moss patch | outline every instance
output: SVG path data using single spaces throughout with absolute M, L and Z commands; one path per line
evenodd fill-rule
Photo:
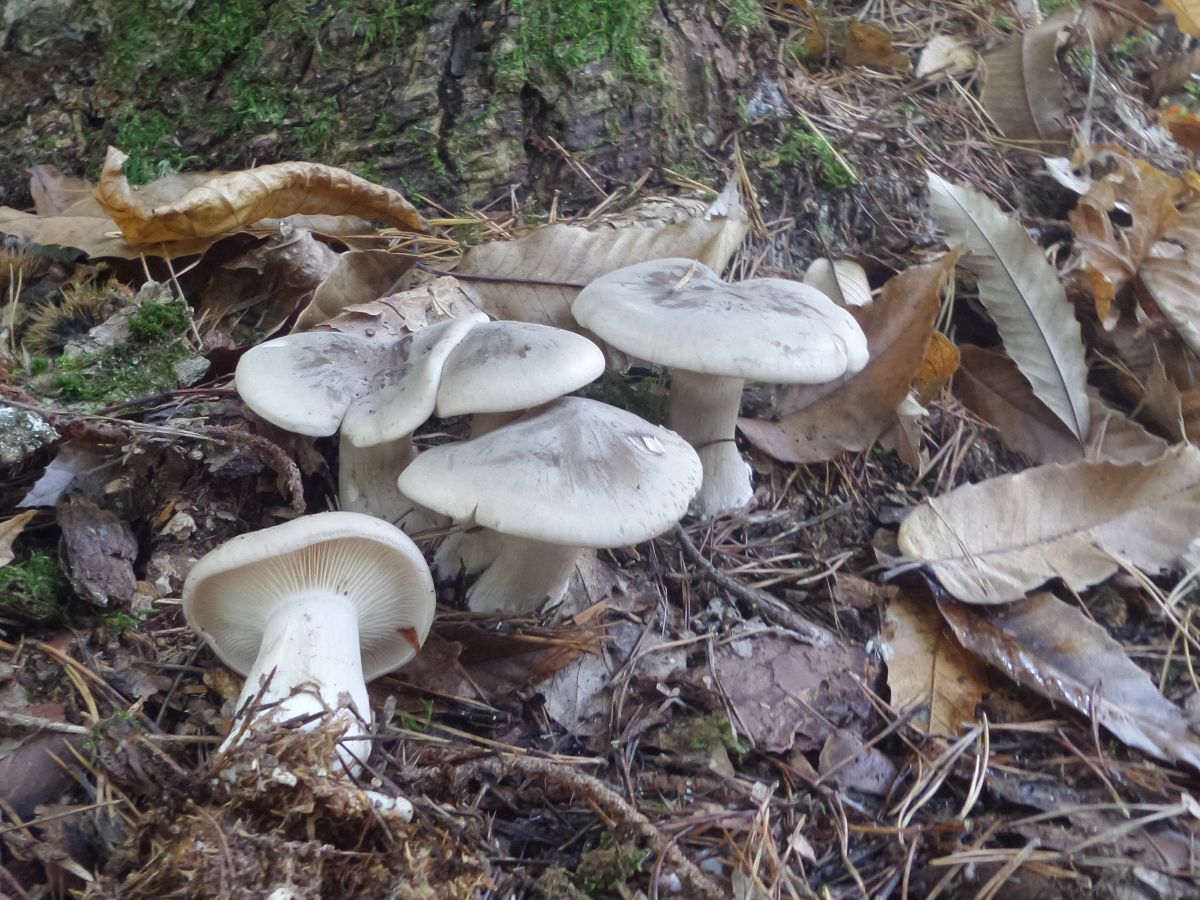
M 66 610 L 71 594 L 66 578 L 55 559 L 43 553 L 33 552 L 22 562 L 0 567 L 0 617 L 52 625 L 63 624 L 66 620 Z

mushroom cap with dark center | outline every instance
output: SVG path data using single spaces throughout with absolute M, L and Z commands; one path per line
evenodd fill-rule
M 267 622 L 278 605 L 292 598 L 319 592 L 344 596 L 357 607 L 363 674 L 367 681 L 403 665 L 421 648 L 432 624 L 436 602 L 432 578 L 418 547 L 394 525 L 370 516 L 351 512 L 326 512 L 303 517 L 257 532 L 239 535 L 202 558 L 190 571 L 183 590 L 183 608 L 186 620 L 199 631 L 225 665 L 245 676 L 255 662 Z
M 549 326 L 524 322 L 496 321 L 476 326 L 450 353 L 443 366 L 436 411 L 438 416 L 508 412 L 538 406 L 576 390 L 599 377 L 605 369 L 604 355 L 593 342 L 578 334 Z
M 616 270 L 591 281 L 576 297 L 571 310 L 580 324 L 625 353 L 660 364 L 699 373 L 776 383 L 825 383 L 861 369 L 868 359 L 867 341 L 853 317 L 815 289 L 798 282 L 769 278 L 727 283 L 709 268 L 690 259 L 653 260 Z
M 399 488 L 414 501 L 463 522 L 471 521 L 504 534 L 563 545 L 597 548 L 625 546 L 643 541 L 663 532 L 681 518 L 701 484 L 701 464 L 694 450 L 674 432 L 651 424 L 630 413 L 596 401 L 567 396 L 481 437 L 424 451 L 400 476 Z

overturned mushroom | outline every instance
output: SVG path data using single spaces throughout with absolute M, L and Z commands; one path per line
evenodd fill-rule
M 728 284 L 708 267 L 688 259 L 660 259 L 615 270 L 592 281 L 575 299 L 572 310 L 578 322 L 623 352 L 672 368 L 669 425 L 693 445 L 704 463 L 704 483 L 694 507 L 700 515 L 713 515 L 745 505 L 753 496 L 749 469 L 737 451 L 734 431 L 746 379 L 774 383 L 824 383 L 861 370 L 868 360 L 867 342 L 855 319 L 817 290 L 797 282 L 763 278 Z
M 510 613 L 530 612 L 562 598 L 580 554 L 588 549 L 619 547 L 644 541 L 668 529 L 683 515 L 701 483 L 701 466 L 695 451 L 675 433 L 649 423 L 632 414 L 591 400 L 568 396 L 476 439 L 426 450 L 400 477 L 400 489 L 419 503 L 460 521 L 475 523 L 499 533 L 497 556 L 467 593 L 471 610 Z
M 239 740 L 249 727 L 303 718 L 302 727 L 313 727 L 328 716 L 347 726 L 349 734 L 361 735 L 372 721 L 366 682 L 406 664 L 422 647 L 434 619 L 435 599 L 432 578 L 419 550 L 397 527 L 359 513 L 329 512 L 307 516 L 264 530 L 237 536 L 201 559 L 188 574 L 183 591 L 183 614 L 226 666 L 246 676 L 233 729 L 222 750 Z M 337 750 L 343 767 L 354 774 L 372 750 L 369 739 L 344 739 Z

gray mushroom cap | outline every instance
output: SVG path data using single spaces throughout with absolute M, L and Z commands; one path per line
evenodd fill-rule
M 435 615 L 435 594 L 431 574 L 417 546 L 395 526 L 370 516 L 351 512 L 329 512 L 306 516 L 257 532 L 239 535 L 203 557 L 190 571 L 183 589 L 184 618 L 201 634 L 224 664 L 244 676 L 254 664 L 267 622 L 277 605 L 304 592 L 322 591 L 347 596 L 357 608 L 364 679 L 370 680 L 405 664 L 424 643 Z
M 508 412 L 541 405 L 578 389 L 599 377 L 605 369 L 604 355 L 593 342 L 576 333 L 540 324 L 510 321 L 495 321 L 476 326 L 448 355 L 443 368 L 436 409 L 437 416 Z
M 575 318 L 583 326 L 625 353 L 668 366 L 709 375 L 736 377 L 773 383 L 825 383 L 861 369 L 869 358 L 866 339 L 853 317 L 817 290 L 798 282 L 768 278 L 728 283 L 703 264 L 687 259 L 659 259 L 618 269 L 593 280 L 579 294 L 571 307 Z
M 646 540 L 668 529 L 684 515 L 701 482 L 701 464 L 693 448 L 674 432 L 651 424 L 630 413 L 590 400 L 567 396 L 479 438 L 426 450 L 400 475 L 399 489 L 418 503 L 464 522 L 471 521 L 504 534 L 563 545 L 597 548 L 625 546 Z

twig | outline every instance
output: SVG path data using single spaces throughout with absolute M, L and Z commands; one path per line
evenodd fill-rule
M 767 621 L 794 631 L 814 644 L 820 646 L 830 646 L 838 642 L 833 633 L 803 617 L 771 594 L 743 584 L 719 569 L 701 553 L 682 526 L 676 525 L 676 536 L 685 555 L 700 568 L 702 574 L 720 588 L 748 603 Z
M 679 847 L 645 816 L 599 779 L 564 765 L 539 757 L 488 757 L 457 766 L 457 774 L 469 776 L 474 773 L 487 774 L 497 779 L 517 774 L 527 778 L 537 778 L 578 792 L 612 818 L 620 821 L 646 840 L 654 851 L 674 867 L 685 889 L 685 895 L 700 900 L 722 900 L 727 894 L 682 853 Z

